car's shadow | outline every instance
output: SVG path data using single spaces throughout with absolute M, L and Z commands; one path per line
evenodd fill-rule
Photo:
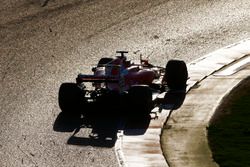
M 174 110 L 175 110 L 181 107 L 185 99 L 186 95 L 186 88 L 184 88 L 180 90 L 169 90 L 165 95 L 163 99 L 161 99 L 161 104 L 163 109 Z
M 134 109 L 133 106 L 125 105 L 112 101 L 108 101 L 111 99 L 106 99 L 107 101 L 96 103 L 92 103 L 79 108 L 73 107 L 72 106 L 72 110 L 66 112 L 62 111 L 57 117 L 55 121 L 53 126 L 53 130 L 59 132 L 72 132 L 72 135 L 68 138 L 67 144 L 72 145 L 84 146 L 105 147 L 113 147 L 117 139 L 117 134 L 119 130 L 123 130 L 125 135 L 143 135 L 147 130 L 152 119 L 150 115 L 138 115 L 138 109 Z M 181 106 L 185 98 L 185 93 L 175 92 L 168 92 L 165 96 L 160 102 L 165 106 L 172 106 L 172 109 L 175 109 Z M 71 89 L 72 84 L 69 84 L 67 89 Z
M 87 146 L 89 145 L 97 147 L 113 147 L 116 141 L 117 137 L 117 133 L 120 128 L 119 125 L 119 119 L 113 117 L 113 118 L 105 116 L 97 117 L 99 116 L 89 116 L 92 118 L 87 117 L 83 118 L 83 122 L 80 126 L 75 128 L 73 135 L 68 139 L 67 143 L 71 145 Z M 79 131 L 82 130 L 87 130 L 85 129 L 90 129 L 90 131 L 88 131 L 88 136 L 76 136 Z
M 89 145 L 99 147 L 113 147 L 117 138 L 117 133 L 119 129 L 122 129 L 121 120 L 121 116 L 113 113 L 116 111 L 112 111 L 105 106 L 101 106 L 93 103 L 93 105 L 88 105 L 88 107 L 81 110 L 85 111 L 80 114 L 72 114 L 77 111 L 72 111 L 71 113 L 67 113 L 63 111 L 59 114 L 56 120 L 55 119 L 53 130 L 59 132 L 73 132 L 73 133 L 66 143 L 72 145 L 87 146 Z M 86 134 L 82 136 L 81 134 Z

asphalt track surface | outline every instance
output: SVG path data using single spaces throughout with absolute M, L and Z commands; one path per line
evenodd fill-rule
M 0 166 L 7 166 L 118 166 L 113 148 L 102 145 L 97 146 L 89 141 L 85 142 L 81 141 L 69 142 L 74 130 L 55 128 L 55 123 L 59 116 L 60 110 L 58 106 L 58 89 L 62 83 L 74 81 L 76 76 L 79 72 L 90 73 L 90 69 L 101 57 L 113 55 L 116 50 L 130 50 L 129 58 L 134 59 L 139 59 L 139 53 L 149 57 L 151 62 L 155 64 L 164 66 L 169 58 L 179 58 L 189 62 L 203 55 L 221 47 L 249 37 L 250 33 L 250 0 L 244 0 L 239 1 L 233 0 L 141 0 L 135 1 L 129 0 L 125 1 L 119 0 L 50 0 L 45 7 L 41 7 L 41 2 L 33 0 L 1 0 L 0 5 L 0 117 Z M 91 128 L 82 128 L 77 135 L 81 137 L 86 136 L 91 132 Z

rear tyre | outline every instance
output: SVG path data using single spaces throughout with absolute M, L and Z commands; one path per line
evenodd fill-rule
M 82 113 L 83 108 L 86 103 L 85 98 L 85 93 L 74 83 L 62 83 L 59 90 L 58 100 L 59 102 L 59 107 L 60 107 L 63 113 L 68 114 L 73 114 L 73 115 Z
M 180 60 L 169 60 L 166 66 L 164 80 L 167 84 L 170 89 L 182 89 L 186 87 L 186 83 L 188 78 L 188 74 L 187 67 L 185 62 Z
M 132 108 L 131 112 L 132 111 L 134 113 L 129 113 L 136 116 L 144 116 L 150 114 L 150 113 L 152 109 L 153 104 L 152 99 L 152 92 L 150 88 L 146 85 L 137 85 L 139 86 L 134 86 L 129 89 L 128 94 L 130 104 Z

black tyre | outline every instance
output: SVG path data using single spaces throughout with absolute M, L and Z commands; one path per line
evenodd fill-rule
M 63 113 L 72 114 L 78 114 L 82 112 L 85 103 L 86 103 L 85 99 L 85 95 L 84 91 L 79 88 L 75 83 L 62 83 L 59 90 L 58 100 L 59 102 L 59 107 L 60 107 Z
M 182 89 L 186 87 L 186 83 L 188 78 L 188 74 L 187 67 L 185 62 L 180 60 L 171 60 L 167 62 L 165 73 L 164 80 L 167 84 L 170 89 Z
M 102 66 L 112 61 L 114 59 L 112 58 L 101 58 L 98 63 L 97 66 L 99 66 L 97 67 Z
M 138 86 L 134 86 L 129 89 L 128 95 L 131 109 L 132 113 L 129 113 L 136 116 L 141 116 L 149 114 L 151 112 L 153 104 L 152 101 L 152 92 L 150 88 L 146 85 L 140 85 Z

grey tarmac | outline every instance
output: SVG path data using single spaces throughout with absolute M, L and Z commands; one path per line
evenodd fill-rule
M 46 6 L 41 7 L 40 1 L 30 0 L 1 0 L 0 5 L 0 121 L 0 165 L 4 167 L 25 166 L 119 166 L 115 155 L 114 148 L 69 145 L 67 142 L 73 132 L 57 132 L 53 130 L 54 123 L 60 112 L 57 100 L 60 83 L 74 81 L 76 76 L 79 72 L 88 73 L 93 65 L 103 56 L 110 56 L 117 50 L 127 50 L 131 52 L 129 56 L 133 59 L 138 59 L 141 53 L 149 57 L 152 63 L 164 66 L 169 58 L 179 58 L 189 62 L 216 49 L 242 39 L 249 37 L 250 33 L 250 1 L 246 0 L 237 1 L 233 0 L 157 0 L 153 1 L 149 0 L 128 1 L 116 0 L 49 0 Z M 89 129 L 81 129 L 80 135 L 84 136 L 89 134 Z

